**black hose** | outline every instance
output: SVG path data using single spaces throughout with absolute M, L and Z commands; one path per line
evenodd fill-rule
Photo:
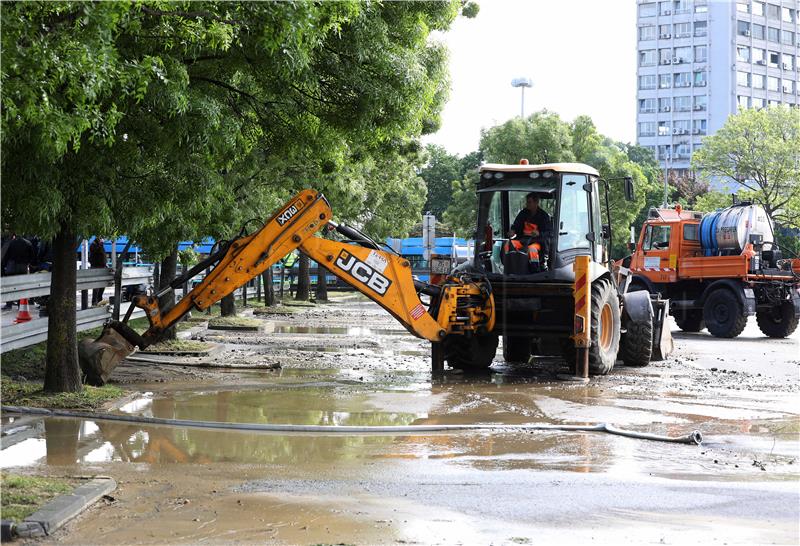
M 40 408 L 9 406 L 1 406 L 2 413 L 31 414 L 53 417 L 62 417 L 77 418 L 98 421 L 114 421 L 166 426 L 273 433 L 284 433 L 351 434 L 355 435 L 366 434 L 398 435 L 426 432 L 460 432 L 464 431 L 523 432 L 542 430 L 558 431 L 601 432 L 637 439 L 675 443 L 698 445 L 702 442 L 702 434 L 698 431 L 693 431 L 688 435 L 676 437 L 651 434 L 625 430 L 603 423 L 595 425 L 564 425 L 542 424 L 505 425 L 495 424 L 430 425 L 382 426 L 339 426 L 243 423 L 232 423 L 161 418 L 103 413 L 82 412 L 67 410 L 52 410 Z

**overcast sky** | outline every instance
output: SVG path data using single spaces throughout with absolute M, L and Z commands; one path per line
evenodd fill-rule
M 436 38 L 447 43 L 450 53 L 451 95 L 442 115 L 442 127 L 438 133 L 425 137 L 423 142 L 443 145 L 448 151 L 462 155 L 477 149 L 481 130 L 503 122 L 520 113 L 520 89 L 510 87 L 514 77 L 530 77 L 534 87 L 525 90 L 525 115 L 544 108 L 557 112 L 563 119 L 570 121 L 580 114 L 589 114 L 601 133 L 624 142 L 635 142 L 636 5 L 634 0 L 479 0 L 480 12 L 475 19 L 458 18 L 449 32 Z

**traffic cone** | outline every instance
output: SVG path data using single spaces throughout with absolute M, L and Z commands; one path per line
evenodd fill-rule
M 29 311 L 29 307 L 28 300 L 24 298 L 19 300 L 19 310 L 16 318 L 13 323 L 21 323 L 31 321 L 32 317 Z

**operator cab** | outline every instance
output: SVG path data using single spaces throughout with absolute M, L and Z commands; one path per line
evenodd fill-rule
M 488 164 L 481 166 L 478 188 L 478 227 L 476 235 L 475 265 L 491 278 L 514 278 L 521 281 L 569 281 L 573 280 L 572 265 L 577 255 L 591 255 L 595 262 L 603 262 L 604 244 L 598 187 L 599 173 L 588 165 L 577 163 L 562 163 L 530 165 L 524 160 L 520 165 Z M 541 247 L 540 265 L 533 270 L 523 270 L 506 257 L 511 226 L 520 210 L 526 207 L 526 196 L 532 193 L 539 198 L 539 208 L 549 214 L 551 226 L 549 234 L 542 234 L 537 240 Z

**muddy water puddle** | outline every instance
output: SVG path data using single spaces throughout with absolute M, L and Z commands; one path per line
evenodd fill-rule
M 384 335 L 399 336 L 406 336 L 410 335 L 406 330 L 400 329 L 384 329 L 356 326 L 314 326 L 300 325 L 285 323 L 273 323 L 265 327 L 265 333 L 288 334 L 342 335 L 360 337 L 371 337 Z

